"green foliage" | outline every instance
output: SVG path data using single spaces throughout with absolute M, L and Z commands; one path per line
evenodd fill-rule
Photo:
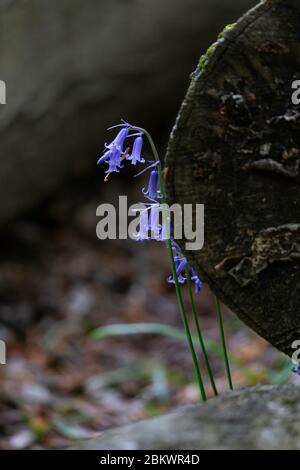
M 112 337 L 140 335 L 159 335 L 168 337 L 181 342 L 186 342 L 186 336 L 184 331 L 178 328 L 164 324 L 154 323 L 134 323 L 130 324 L 117 324 L 96 328 L 90 333 L 91 337 L 97 340 L 101 340 Z M 290 374 L 291 368 L 291 361 L 280 355 L 278 361 L 274 369 L 266 371 L 265 376 L 266 380 L 272 384 L 280 384 L 286 382 Z M 229 358 L 232 363 L 239 372 L 250 384 L 257 384 L 259 381 L 257 374 L 244 365 L 242 361 L 233 354 L 229 354 Z M 222 344 L 219 343 L 210 339 L 205 339 L 205 346 L 207 351 L 213 354 L 220 359 L 224 359 Z M 197 342 L 197 337 L 193 336 L 193 341 Z

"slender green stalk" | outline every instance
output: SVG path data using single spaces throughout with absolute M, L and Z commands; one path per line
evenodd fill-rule
M 224 328 L 221 310 L 220 302 L 217 296 L 215 294 L 214 296 L 214 300 L 218 318 L 221 337 L 222 346 L 223 352 L 226 371 L 229 387 L 233 391 L 233 387 L 231 375 L 229 362 L 226 344 L 225 337 Z
M 171 263 L 171 269 L 172 273 L 175 283 L 175 287 L 178 304 L 183 323 L 185 330 L 189 346 L 193 361 L 196 376 L 199 388 L 201 398 L 204 402 L 207 399 L 203 381 L 198 361 L 194 346 L 192 337 L 188 322 L 188 318 L 185 309 L 183 301 L 176 271 L 172 247 L 169 239 L 167 244 L 168 250 Z
M 171 270 L 174 281 L 178 305 L 185 331 L 193 362 L 196 377 L 199 389 L 199 396 L 205 402 L 207 398 L 201 373 L 195 350 L 186 312 L 177 275 L 170 235 L 168 232 L 167 239 L 167 245 L 171 266 Z M 167 218 L 164 205 L 165 199 L 164 183 L 162 173 L 162 167 L 156 147 L 153 140 L 148 132 L 144 128 L 135 127 L 136 130 L 141 131 L 146 135 L 152 150 L 155 160 L 159 162 L 157 168 L 158 170 L 160 193 L 161 191 L 163 219 L 167 224 Z
M 192 312 L 194 320 L 196 327 L 198 337 L 201 349 L 203 354 L 206 367 L 210 380 L 211 386 L 215 396 L 219 394 L 218 393 L 214 379 L 213 374 L 209 361 L 203 337 L 201 330 L 199 318 L 196 308 L 194 300 L 193 292 L 190 273 L 188 269 L 186 271 L 187 285 Z

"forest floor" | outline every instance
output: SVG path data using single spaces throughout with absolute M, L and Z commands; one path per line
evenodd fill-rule
M 79 191 L 77 186 L 69 188 L 38 210 L 37 214 L 16 222 L 1 234 L 0 257 L 0 339 L 5 340 L 7 347 L 6 365 L 0 365 L 0 449 L 57 448 L 94 435 L 107 428 L 159 414 L 182 405 L 197 402 L 197 389 L 194 383 L 191 360 L 185 341 L 171 337 L 166 334 L 182 329 L 173 286 L 165 283 L 169 272 L 166 250 L 161 243 L 118 241 L 100 242 L 95 235 L 96 220 L 95 211 L 103 196 L 93 185 L 82 186 Z M 297 377 L 291 376 L 288 360 L 246 327 L 224 307 L 225 326 L 229 350 L 234 357 L 232 373 L 235 386 L 260 383 L 297 382 Z M 217 323 L 209 290 L 205 287 L 197 299 L 199 313 L 206 338 L 210 339 L 210 357 L 220 394 L 228 389 L 222 359 L 216 350 L 220 344 Z M 118 329 L 120 335 L 96 339 L 91 334 L 95 328 L 119 324 L 130 325 L 130 334 L 122 325 Z M 108 203 L 120 190 L 124 195 L 128 189 L 113 183 L 105 194 L 105 199 Z M 139 333 L 136 324 L 155 324 L 157 334 Z M 169 325 L 177 330 L 160 329 L 156 324 Z M 206 375 L 204 374 L 209 396 L 211 396 Z

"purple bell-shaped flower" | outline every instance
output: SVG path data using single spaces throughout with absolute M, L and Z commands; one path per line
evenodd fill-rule
M 156 200 L 160 198 L 161 198 L 159 187 L 159 181 L 158 170 L 156 169 L 152 171 L 151 171 L 147 190 L 146 192 L 144 188 L 142 192 L 148 198 L 152 200 Z
M 141 155 L 141 153 L 143 145 L 143 138 L 140 136 L 138 136 L 134 141 L 133 148 L 131 154 L 127 156 L 127 160 L 132 161 L 130 162 L 134 165 L 139 162 L 139 163 L 143 163 L 146 161 L 145 160 Z

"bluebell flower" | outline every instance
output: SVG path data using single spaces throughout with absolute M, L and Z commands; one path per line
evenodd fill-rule
M 160 209 L 159 204 L 153 204 L 151 205 L 150 214 L 150 225 L 149 227 L 154 236 L 155 240 L 159 240 L 161 230 L 160 217 Z
M 192 267 L 191 272 L 191 279 L 194 284 L 195 293 L 199 293 L 201 290 L 203 286 L 203 285 L 199 277 L 196 273 L 194 269 Z
M 149 238 L 149 212 L 147 208 L 140 213 L 139 222 L 139 230 L 135 237 L 136 241 L 141 241 L 148 240 Z
M 185 270 L 187 266 L 187 261 L 185 257 L 175 256 L 174 259 L 176 272 L 178 280 L 178 282 L 182 284 L 185 283 L 186 279 L 185 273 Z M 172 275 L 167 278 L 167 282 L 170 283 L 175 283 L 173 276 Z
M 105 147 L 109 149 L 113 149 L 114 148 L 118 149 L 121 153 L 121 154 L 124 153 L 124 143 L 128 136 L 129 131 L 129 127 L 123 127 L 119 132 L 113 141 L 109 144 L 107 145 L 106 143 Z
M 122 157 L 121 159 L 122 154 L 121 150 L 114 146 L 110 147 L 105 153 L 97 162 L 97 164 L 102 164 L 100 163 L 106 162 L 110 165 L 106 173 L 117 172 L 119 172 L 119 168 L 123 167 L 122 162 Z
M 179 246 L 176 241 L 172 237 L 171 241 L 172 249 L 175 254 L 174 258 L 177 276 L 179 281 L 179 274 L 180 276 L 180 283 L 185 283 L 186 279 L 186 275 L 181 273 L 186 270 L 187 266 L 188 268 L 188 263 L 186 259 L 183 255 Z M 194 268 L 191 268 L 191 280 L 194 284 L 194 289 L 195 293 L 199 293 L 201 290 L 203 285 L 201 281 Z M 174 280 L 172 276 L 168 276 L 170 277 L 166 280 L 170 283 L 174 283 Z
M 298 364 L 292 368 L 292 372 L 293 372 L 300 376 L 300 364 Z
M 118 133 L 114 140 L 110 143 L 105 145 L 106 152 L 101 156 L 97 162 L 98 165 L 106 161 L 110 165 L 106 173 L 119 172 L 119 169 L 123 167 L 122 162 L 122 156 L 125 152 L 124 147 L 125 140 L 127 139 L 129 131 L 129 127 L 127 126 L 121 129 Z
M 145 160 L 141 155 L 142 148 L 143 144 L 143 140 L 142 136 L 139 135 L 135 140 L 133 146 L 133 148 L 131 154 L 126 157 L 128 161 L 129 159 L 133 165 L 136 165 L 137 162 L 142 163 L 146 162 L 145 161 Z
M 145 187 L 142 191 L 144 195 L 150 199 L 155 200 L 161 198 L 159 187 L 159 179 L 158 170 L 156 169 L 152 171 L 151 170 L 147 191 L 145 191 Z

